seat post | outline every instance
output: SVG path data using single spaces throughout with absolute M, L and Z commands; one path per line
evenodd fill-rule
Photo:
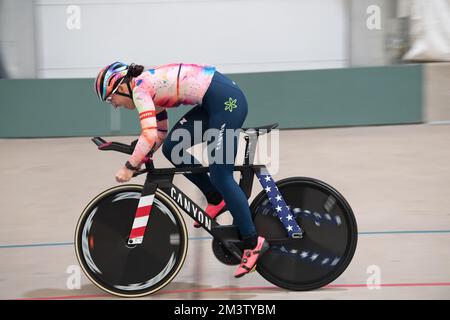
M 255 156 L 257 143 L 259 134 L 257 130 L 253 133 L 247 133 L 245 137 L 244 138 L 246 142 L 245 152 L 244 163 L 246 165 L 253 164 Z
M 253 168 L 248 165 L 253 164 L 255 156 L 256 149 L 258 137 L 259 136 L 258 131 L 256 131 L 249 134 L 245 134 L 244 138 L 246 142 L 244 161 L 244 168 L 240 171 L 239 186 L 244 192 L 248 200 L 250 198 L 253 185 L 254 173 L 255 175 Z

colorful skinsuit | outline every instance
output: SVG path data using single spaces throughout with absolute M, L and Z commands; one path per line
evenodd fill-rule
M 241 128 L 247 115 L 247 102 L 243 93 L 236 83 L 217 71 L 214 66 L 189 64 L 170 64 L 146 70 L 139 76 L 134 79 L 133 99 L 140 117 L 142 132 L 135 149 L 129 161 L 134 166 L 139 166 L 155 143 L 157 149 L 167 137 L 163 147 L 163 153 L 176 167 L 181 167 L 186 164 L 173 163 L 171 153 L 179 139 L 171 139 L 174 130 L 181 128 L 189 131 L 194 138 L 194 121 L 202 121 L 202 135 L 208 129 L 215 129 L 223 131 L 230 129 L 235 130 Z M 228 209 L 231 213 L 243 239 L 256 236 L 256 231 L 252 221 L 247 198 L 242 190 L 233 178 L 234 160 L 237 152 L 237 136 L 228 137 L 224 133 L 221 137 L 221 145 L 226 146 L 227 139 L 234 139 L 234 150 L 230 150 L 233 162 L 227 161 L 231 156 L 223 152 L 223 159 L 214 163 L 210 161 L 210 174 L 190 174 L 184 175 L 204 193 L 207 198 L 211 195 L 219 195 L 225 202 Z M 196 105 L 179 120 L 168 135 L 167 130 L 168 126 L 166 108 L 176 107 L 180 105 Z M 200 166 L 200 162 L 190 155 L 191 163 Z M 198 143 L 203 141 L 191 141 L 191 146 Z M 218 141 L 208 142 L 208 148 L 212 144 Z

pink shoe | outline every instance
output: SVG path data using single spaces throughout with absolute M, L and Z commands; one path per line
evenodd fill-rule
M 218 205 L 216 205 L 208 204 L 207 209 L 206 207 L 205 211 L 210 218 L 213 219 L 217 217 L 220 214 L 226 211 L 226 207 L 224 211 L 225 203 L 223 199 Z M 196 222 L 194 224 L 195 229 L 196 228 L 198 228 L 202 226 Z
M 269 244 L 264 237 L 259 236 L 258 239 L 257 246 L 253 249 L 248 249 L 244 251 L 241 262 L 233 277 L 239 278 L 250 272 L 254 271 L 256 269 L 256 265 L 257 261 L 261 255 L 269 249 Z

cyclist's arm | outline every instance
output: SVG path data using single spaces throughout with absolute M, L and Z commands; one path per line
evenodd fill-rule
M 141 134 L 135 147 L 134 151 L 129 160 L 132 166 L 138 167 L 142 164 L 143 160 L 151 149 L 158 139 L 157 125 L 155 105 L 154 104 L 151 96 L 143 86 L 136 86 L 133 90 L 133 98 L 136 108 L 139 113 L 141 128 Z

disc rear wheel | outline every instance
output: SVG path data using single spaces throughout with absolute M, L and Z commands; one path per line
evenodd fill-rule
M 343 273 L 352 259 L 356 248 L 357 240 L 357 226 L 352 210 L 343 196 L 330 186 L 320 181 L 309 178 L 296 177 L 282 180 L 276 183 L 279 191 L 289 207 L 294 219 L 304 231 L 303 238 L 297 239 L 287 238 L 287 233 L 284 227 L 280 222 L 276 212 L 263 190 L 252 203 L 250 208 L 257 232 L 268 239 L 287 239 L 283 242 L 274 241 L 269 250 L 258 261 L 257 270 L 265 279 L 278 286 L 291 290 L 311 290 L 322 287 L 333 281 Z

